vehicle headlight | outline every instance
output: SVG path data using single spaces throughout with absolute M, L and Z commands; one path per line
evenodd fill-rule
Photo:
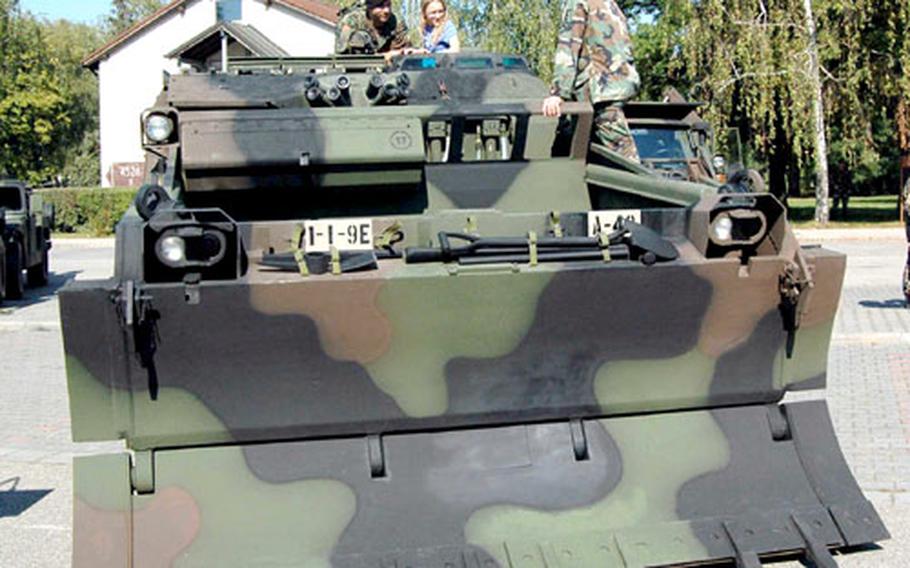
M 723 215 L 717 218 L 713 224 L 712 229 L 712 235 L 715 241 L 719 243 L 724 243 L 728 242 L 732 239 L 733 223 L 732 219 L 728 216 Z
M 717 245 L 726 247 L 733 246 L 750 246 L 759 243 L 766 235 L 768 224 L 765 214 L 759 210 L 751 209 L 741 209 L 737 208 L 724 211 L 716 216 L 710 227 L 710 239 Z
M 157 209 L 144 227 L 143 248 L 144 280 L 151 283 L 179 282 L 190 276 L 197 276 L 204 280 L 228 280 L 238 278 L 246 269 L 241 240 L 236 223 L 221 210 L 213 209 L 197 209 L 169 208 Z
M 158 242 L 156 248 L 157 255 L 161 262 L 169 266 L 176 267 L 185 263 L 186 259 L 186 243 L 184 238 L 174 235 L 161 238 Z
M 155 143 L 163 143 L 169 140 L 173 134 L 175 125 L 173 119 L 163 114 L 156 114 L 148 115 L 145 124 L 145 135 L 151 141 Z

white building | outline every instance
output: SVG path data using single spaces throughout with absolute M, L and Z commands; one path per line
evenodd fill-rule
M 289 56 L 322 56 L 332 52 L 338 8 L 320 0 L 174 0 L 87 57 L 83 64 L 98 75 L 100 96 L 101 185 L 138 185 L 141 180 L 143 165 L 139 119 L 141 112 L 153 104 L 162 87 L 163 72 L 178 73 L 182 67 L 206 68 L 221 61 L 222 33 L 227 36 L 229 55 Z

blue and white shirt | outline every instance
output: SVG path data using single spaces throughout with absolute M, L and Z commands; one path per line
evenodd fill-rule
M 451 20 L 447 20 L 443 26 L 443 30 L 438 39 L 434 44 L 433 37 L 435 28 L 430 26 L 424 27 L 423 40 L 423 45 L 426 50 L 431 53 L 436 53 L 443 52 L 451 48 L 451 41 L 457 37 L 457 29 Z

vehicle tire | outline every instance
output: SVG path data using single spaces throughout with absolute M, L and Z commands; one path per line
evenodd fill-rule
M 47 285 L 49 280 L 48 253 L 46 249 L 42 254 L 42 258 L 39 264 L 32 266 L 27 269 L 27 282 L 29 287 L 41 287 Z
M 21 249 L 17 244 L 7 249 L 6 268 L 6 299 L 15 300 L 21 299 L 24 293 L 24 284 L 22 260 L 22 253 Z

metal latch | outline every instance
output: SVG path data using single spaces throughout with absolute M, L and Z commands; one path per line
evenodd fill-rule
M 135 351 L 140 363 L 141 367 L 147 371 L 149 393 L 152 400 L 158 400 L 159 382 L 154 357 L 160 342 L 157 325 L 160 315 L 153 305 L 151 296 L 144 293 L 141 288 L 132 281 L 125 281 L 120 289 L 119 306 L 124 323 L 132 332 Z
M 198 273 L 190 273 L 185 276 L 183 280 L 184 286 L 184 294 L 185 302 L 190 305 L 199 305 L 201 301 L 200 285 L 201 279 L 201 275 Z
M 572 444 L 574 454 L 576 461 L 588 461 L 590 457 L 587 438 L 584 423 L 581 419 L 572 419 L 569 423 Z
M 786 354 L 788 359 L 792 358 L 795 342 L 795 335 L 800 325 L 803 314 L 807 311 L 810 297 L 815 285 L 811 269 L 807 264 L 801 250 L 797 250 L 794 261 L 787 264 L 780 278 L 780 285 L 781 303 L 779 307 L 783 320 L 784 329 L 787 333 Z
M 150 494 L 155 492 L 155 459 L 153 450 L 134 451 L 132 458 L 132 466 L 130 471 L 132 490 L 138 494 Z
M 381 436 L 376 434 L 367 436 L 367 453 L 371 476 L 374 479 L 386 477 L 387 473 L 386 468 L 386 462 L 384 444 Z

